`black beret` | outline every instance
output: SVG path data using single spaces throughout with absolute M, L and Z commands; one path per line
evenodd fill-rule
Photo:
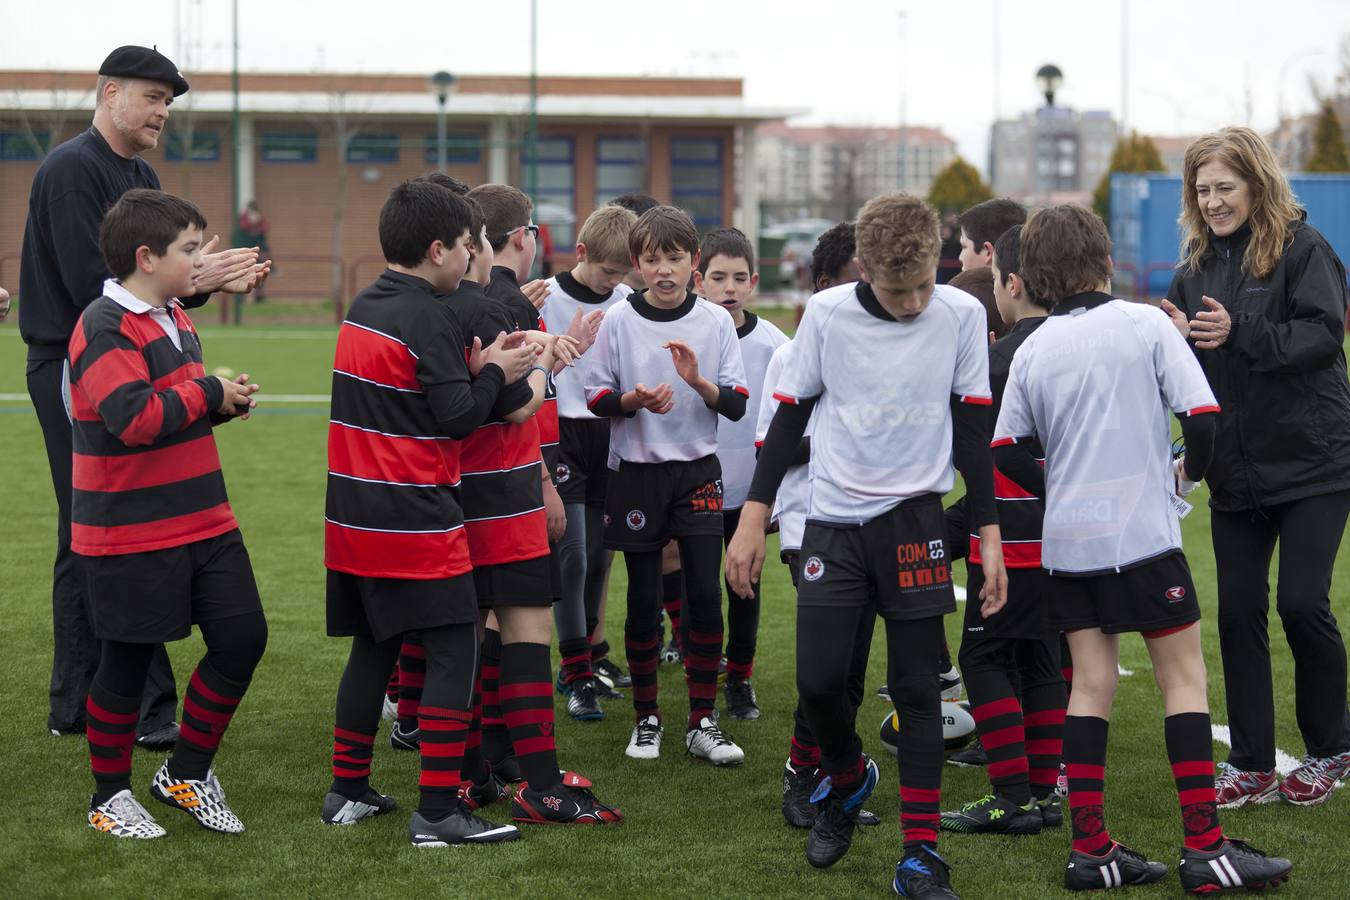
M 172 61 L 155 49 L 131 45 L 126 45 L 113 50 L 102 64 L 97 74 L 104 76 L 135 78 L 160 82 L 171 85 L 175 98 L 189 91 L 189 85 Z

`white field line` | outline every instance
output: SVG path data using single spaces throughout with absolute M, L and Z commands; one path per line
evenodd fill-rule
M 1294 757 L 1277 748 L 1276 753 L 1276 769 L 1282 775 L 1287 775 L 1301 764 Z M 1232 747 L 1230 727 L 1225 724 L 1212 723 L 1211 728 L 1213 741 Z
M 211 342 L 224 339 L 243 340 L 259 339 L 268 340 L 290 340 L 335 342 L 337 330 L 335 326 L 331 328 L 301 329 L 270 329 L 266 330 L 249 328 L 235 329 L 229 326 L 212 325 L 211 323 L 198 323 L 200 332 Z M 18 328 L 8 328 L 0 327 L 0 338 L 7 337 L 20 338 Z
M 330 402 L 330 396 L 326 394 L 259 394 L 254 398 L 260 402 L 268 403 L 321 404 L 326 404 Z M 25 393 L 0 393 L 0 402 L 29 401 L 29 395 Z

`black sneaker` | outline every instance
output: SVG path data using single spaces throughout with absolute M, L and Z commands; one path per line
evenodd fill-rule
M 507 756 L 498 761 L 488 760 L 492 773 L 505 783 L 518 783 L 524 780 L 519 764 L 514 756 Z
M 818 768 L 811 767 L 794 768 L 790 761 L 785 766 L 783 774 L 783 787 L 782 810 L 785 819 L 789 825 L 798 828 L 810 828 L 815 822 L 817 811 L 810 799 L 818 781 Z
M 1093 856 L 1075 850 L 1071 852 L 1065 874 L 1065 888 L 1074 891 L 1109 889 L 1153 883 L 1164 877 L 1168 868 L 1162 863 L 1149 860 L 1143 855 L 1115 841 L 1110 851 L 1102 856 Z
M 622 687 L 631 687 L 632 683 L 631 677 L 623 672 L 621 668 L 607 658 L 593 662 L 592 669 L 597 678 L 608 688 L 615 689 Z
M 1041 815 L 1043 827 L 1048 828 L 1054 828 L 1063 826 L 1063 815 L 1061 798 L 1057 793 L 1053 792 L 1046 797 L 1036 801 L 1037 807 Z
M 390 732 L 389 740 L 392 750 L 420 752 L 420 729 L 414 729 L 409 732 L 402 731 L 399 724 L 395 722 Z
M 366 818 L 382 815 L 392 811 L 398 806 L 394 797 L 383 795 L 372 789 L 368 790 L 359 800 L 351 800 L 341 794 L 331 791 L 324 798 L 321 816 L 325 824 L 341 826 L 351 825 Z
M 507 792 L 506 784 L 489 766 L 489 774 L 483 783 L 465 782 L 460 784 L 459 795 L 462 802 L 471 810 L 482 809 L 491 805 L 506 796 Z
M 1023 835 L 1038 834 L 1042 829 L 1042 815 L 1033 801 L 1025 807 L 1020 807 L 1008 799 L 992 795 L 987 795 L 977 800 L 966 804 L 958 810 L 941 812 L 940 828 L 945 831 L 964 833 Z
M 893 701 L 892 700 L 888 684 L 883 684 L 877 688 L 876 693 L 879 698 L 889 703 Z
M 980 741 L 978 736 L 968 747 L 947 757 L 946 762 L 957 767 L 966 768 L 982 768 L 988 764 L 988 756 Z
M 897 895 L 914 900 L 960 900 L 959 895 L 951 888 L 948 864 L 935 850 L 926 845 L 921 845 L 918 849 L 908 853 L 897 863 L 892 887 Z
M 567 712 L 574 720 L 583 721 L 598 721 L 603 719 L 605 715 L 604 711 L 599 704 L 595 678 L 587 678 L 571 683 L 567 703 Z
M 1183 890 L 1192 893 L 1206 893 L 1235 888 L 1260 889 L 1278 884 L 1288 879 L 1293 865 L 1288 859 L 1270 857 L 1243 841 L 1228 837 L 1220 847 L 1212 851 L 1184 850 L 1179 867 L 1179 876 Z
M 873 812 L 865 809 L 859 809 L 856 818 L 856 823 L 861 826 L 870 827 L 881 824 L 881 820 L 880 816 Z
M 603 804 L 594 795 L 590 781 L 575 773 L 567 772 L 560 783 L 545 790 L 536 791 L 525 784 L 517 791 L 512 804 L 512 817 L 515 821 L 536 824 L 602 824 L 623 821 L 622 811 Z
M 874 761 L 863 755 L 864 769 L 861 783 L 847 798 L 833 789 L 829 776 L 821 780 L 811 798 L 818 811 L 806 843 L 806 856 L 809 863 L 816 868 L 825 868 L 834 864 L 846 854 L 851 844 L 854 829 L 857 823 L 857 814 L 862 804 L 875 788 L 879 777 L 878 769 Z
M 141 749 L 157 752 L 167 752 L 175 749 L 180 730 L 177 721 L 172 721 L 167 724 L 151 732 L 138 736 L 135 741 L 135 746 Z
M 951 666 L 949 670 L 939 674 L 940 698 L 945 701 L 955 701 L 960 698 L 962 691 L 962 681 L 960 673 L 955 666 Z
M 438 821 L 430 821 L 416 811 L 412 814 L 409 829 L 410 841 L 415 848 L 438 848 L 469 843 L 491 843 L 516 840 L 520 837 L 520 831 L 513 825 L 501 825 L 482 819 L 474 814 L 461 802 L 456 809 Z
M 728 714 L 732 719 L 741 720 L 757 720 L 760 716 L 760 710 L 757 704 L 757 698 L 751 679 L 738 679 L 728 678 L 724 687 L 725 702 Z

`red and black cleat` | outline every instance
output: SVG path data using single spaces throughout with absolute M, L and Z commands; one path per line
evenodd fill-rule
M 593 783 L 576 773 L 566 772 L 558 784 L 543 790 L 535 790 L 526 783 L 516 792 L 512 805 L 512 819 L 518 822 L 534 824 L 604 824 L 622 821 L 624 815 L 617 809 L 601 803 L 592 792 Z

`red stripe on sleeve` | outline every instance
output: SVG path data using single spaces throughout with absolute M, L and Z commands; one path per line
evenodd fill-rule
M 798 399 L 782 393 L 776 392 L 772 396 L 781 403 L 792 405 L 798 405 Z
M 1194 408 L 1188 411 L 1186 415 L 1191 416 L 1208 413 L 1217 413 L 1221 412 L 1221 407 L 1216 404 Z
M 746 387 L 737 385 L 732 388 L 734 392 L 742 395 L 748 398 L 750 395 L 750 393 Z
M 592 409 L 607 395 L 614 393 L 614 391 L 610 389 L 602 389 L 587 403 L 588 409 Z
M 992 397 L 970 396 L 962 396 L 959 400 L 963 403 L 981 406 L 992 406 Z
M 1015 437 L 1006 437 L 997 439 L 991 442 L 991 448 L 1016 444 L 1017 440 Z

